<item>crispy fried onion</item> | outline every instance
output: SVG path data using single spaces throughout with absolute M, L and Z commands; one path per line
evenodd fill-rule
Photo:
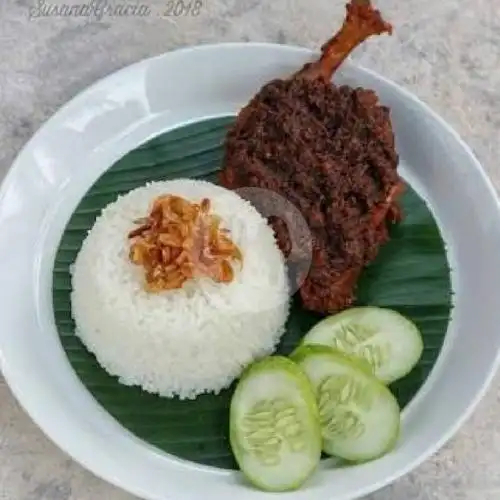
M 154 199 L 149 216 L 134 222 L 140 226 L 127 234 L 131 242 L 129 256 L 132 263 L 143 267 L 145 271 L 145 289 L 150 292 L 159 292 L 181 288 L 186 281 L 194 278 L 207 277 L 219 283 L 229 283 L 233 281 L 235 273 L 232 263 L 238 262 L 242 265 L 243 259 L 240 249 L 230 238 L 228 229 L 221 228 L 221 219 L 216 215 L 210 214 L 211 204 L 210 200 L 205 198 L 198 204 L 192 203 L 181 197 L 172 195 L 164 195 Z

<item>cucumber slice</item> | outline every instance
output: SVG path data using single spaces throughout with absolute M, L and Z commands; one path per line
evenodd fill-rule
M 368 373 L 351 358 L 326 346 L 311 345 L 302 347 L 293 354 L 293 358 L 306 373 L 315 389 L 321 424 L 324 452 L 350 461 L 367 461 L 380 457 L 392 449 L 398 440 L 400 427 L 400 409 L 396 399 L 385 385 Z
M 419 330 L 414 323 L 394 310 L 370 306 L 352 308 L 331 316 L 321 321 L 312 328 L 303 339 L 302 345 L 318 344 L 332 347 L 351 356 L 364 360 L 369 363 L 375 376 L 387 385 L 407 375 L 417 364 L 423 352 L 423 340 Z
M 243 374 L 238 384 L 232 399 L 230 409 L 230 441 L 233 452 L 243 474 L 256 486 L 264 491 L 277 492 L 296 490 L 309 478 L 319 463 L 321 456 L 322 442 L 318 411 L 313 390 L 307 377 L 297 365 L 288 359 L 280 356 L 273 356 L 251 365 Z

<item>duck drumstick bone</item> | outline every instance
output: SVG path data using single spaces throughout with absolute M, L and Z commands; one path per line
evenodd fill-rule
M 376 35 L 386 33 L 392 35 L 392 26 L 383 19 L 379 11 L 373 8 L 369 0 L 355 0 L 346 6 L 346 17 L 340 30 L 321 47 L 321 55 L 319 59 L 313 63 L 306 64 L 298 73 L 299 76 L 313 79 L 320 77 L 330 80 L 335 72 L 341 65 L 353 50 L 370 37 Z

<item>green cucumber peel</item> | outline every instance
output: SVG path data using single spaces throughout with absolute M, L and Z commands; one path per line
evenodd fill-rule
M 279 356 L 272 356 L 256 363 L 247 368 L 240 379 L 231 402 L 230 413 L 230 443 L 237 462 L 243 474 L 253 485 L 262 490 L 272 492 L 292 491 L 298 489 L 313 473 L 320 461 L 322 442 L 318 408 L 313 390 L 308 378 L 298 365 L 287 358 Z
M 386 386 L 365 370 L 365 365 L 325 346 L 311 345 L 302 347 L 294 353 L 293 359 L 307 374 L 314 388 L 320 417 L 324 452 L 352 462 L 363 462 L 373 460 L 386 454 L 394 448 L 398 440 L 400 432 L 400 408 L 395 398 Z
M 301 345 L 325 345 L 358 359 L 369 365 L 375 376 L 385 384 L 389 385 L 409 374 L 421 358 L 424 347 L 422 336 L 416 325 L 411 321 L 396 311 L 390 309 L 370 306 L 360 306 L 351 308 L 323 319 L 310 330 L 302 340 Z

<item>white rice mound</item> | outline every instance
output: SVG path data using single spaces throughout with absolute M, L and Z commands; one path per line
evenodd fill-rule
M 105 208 L 88 234 L 72 268 L 72 312 L 76 325 L 76 334 L 108 373 L 118 377 L 122 384 L 139 386 L 146 391 L 166 397 L 177 396 L 182 399 L 192 399 L 203 393 L 217 393 L 231 384 L 248 364 L 273 352 L 283 333 L 289 310 L 289 288 L 284 258 L 277 246 L 273 232 L 265 220 L 252 205 L 233 192 L 204 181 L 182 179 L 151 183 L 127 193 Z M 213 211 L 223 219 L 222 226 L 232 230 L 231 237 L 241 248 L 244 260 L 241 268 L 237 265 L 234 281 L 228 284 L 218 284 L 207 278 L 188 281 L 182 289 L 153 294 L 143 290 L 143 268 L 129 262 L 128 232 L 135 227 L 133 221 L 148 214 L 153 198 L 163 194 L 176 194 L 197 203 L 204 197 L 210 198 Z

